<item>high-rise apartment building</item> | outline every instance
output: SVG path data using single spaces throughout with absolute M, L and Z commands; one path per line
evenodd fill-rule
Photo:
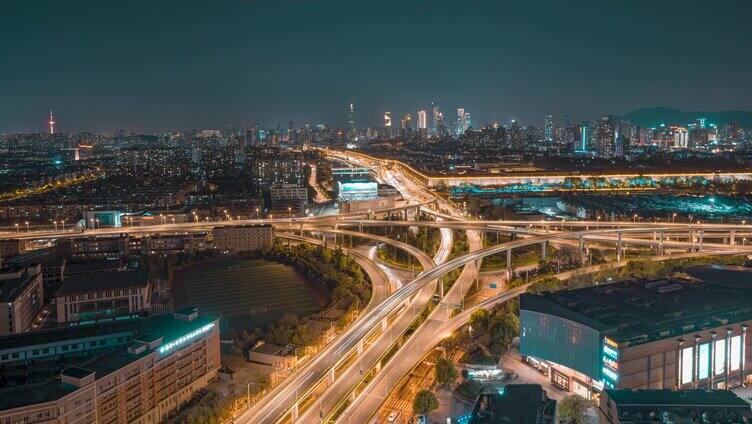
M 418 112 L 417 129 L 420 130 L 426 130 L 427 128 L 427 114 L 425 110 L 419 110 Z

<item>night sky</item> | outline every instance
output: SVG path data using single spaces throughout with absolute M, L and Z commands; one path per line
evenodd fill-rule
M 449 118 L 456 107 L 464 105 L 476 124 L 513 119 L 542 125 L 543 115 L 569 113 L 572 119 L 589 119 L 603 113 L 623 114 L 640 107 L 667 106 L 687 110 L 752 110 L 752 1 L 664 0 L 537 1 L 385 0 L 150 1 L 0 0 L 0 132 L 44 131 L 48 110 L 54 109 L 60 131 L 131 129 L 148 131 L 189 128 L 245 128 L 255 121 L 266 127 L 322 122 L 345 126 L 348 98 L 355 96 L 358 125 L 378 125 L 385 109 L 397 116 L 437 103 Z

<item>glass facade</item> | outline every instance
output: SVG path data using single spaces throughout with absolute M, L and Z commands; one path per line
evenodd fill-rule
M 729 367 L 730 371 L 738 371 L 741 367 L 741 335 L 736 335 L 738 336 L 733 336 L 730 340 L 730 350 L 729 354 L 730 358 L 730 362 Z
M 686 347 L 681 350 L 681 373 L 680 375 L 681 379 L 680 384 L 684 384 L 689 383 L 693 381 L 693 377 L 694 347 Z
M 710 377 L 710 343 L 705 342 L 699 346 L 698 359 L 698 378 L 701 380 Z
M 714 375 L 720 375 L 725 372 L 726 358 L 726 342 L 723 338 L 714 342 Z
M 601 336 L 598 331 L 575 322 L 547 314 L 526 310 L 520 310 L 520 317 L 521 332 L 520 337 L 520 354 L 543 359 L 560 364 L 580 372 L 596 380 L 600 380 L 603 367 Z

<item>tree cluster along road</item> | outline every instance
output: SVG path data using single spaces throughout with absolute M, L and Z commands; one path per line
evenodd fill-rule
M 0 238 L 44 239 L 121 234 L 142 234 L 206 232 L 217 226 L 245 224 L 273 224 L 280 237 L 297 242 L 345 244 L 345 240 L 355 239 L 392 246 L 404 251 L 422 267 L 422 271 L 409 282 L 391 285 L 388 273 L 367 255 L 348 249 L 371 277 L 374 287 L 372 300 L 357 319 L 294 372 L 233 421 L 238 423 L 323 422 L 365 423 L 371 421 L 383 401 L 402 379 L 436 344 L 466 323 L 473 311 L 507 301 L 527 289 L 526 285 L 501 293 L 461 311 L 452 318 L 449 312 L 463 302 L 468 290 L 476 279 L 483 258 L 506 253 L 507 276 L 511 276 L 511 252 L 516 249 L 540 243 L 543 256 L 548 243 L 564 243 L 578 246 L 582 259 L 588 246 L 614 246 L 617 261 L 564 272 L 556 275 L 560 279 L 624 266 L 626 246 L 646 247 L 657 253 L 650 260 L 662 260 L 711 254 L 752 254 L 752 247 L 743 243 L 752 236 L 752 227 L 746 225 L 624 222 L 604 221 L 472 221 L 452 202 L 436 196 L 408 173 L 389 163 L 344 152 L 326 151 L 327 154 L 356 166 L 371 168 L 378 180 L 395 186 L 405 199 L 405 207 L 333 216 L 275 219 L 264 219 L 166 224 L 146 227 L 106 228 L 80 232 L 49 229 L 21 232 L 11 230 L 0 233 Z M 418 248 L 389 238 L 364 232 L 363 228 L 392 226 L 440 228 L 441 243 L 433 259 Z M 450 259 L 454 230 L 465 231 L 469 251 Z M 485 235 L 495 233 L 511 234 L 512 240 L 484 248 Z M 462 271 L 452 286 L 444 293 L 442 276 L 462 266 Z M 433 216 L 433 220 L 410 220 L 411 213 L 414 219 L 420 214 Z M 438 297 L 438 305 L 429 307 L 434 296 Z

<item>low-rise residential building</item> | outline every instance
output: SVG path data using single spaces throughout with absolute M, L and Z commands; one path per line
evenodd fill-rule
M 46 288 L 59 286 L 64 278 L 67 262 L 65 253 L 59 245 L 52 246 L 26 252 L 11 259 L 6 262 L 9 266 L 26 267 L 38 264 L 42 266 L 43 281 Z
M 78 321 L 88 321 L 135 315 L 150 308 L 151 288 L 147 270 L 141 269 L 98 273 L 68 278 L 63 283 L 56 294 L 57 319 L 58 323 L 66 323 Z
M 388 209 L 396 207 L 397 197 L 395 196 L 389 196 L 391 197 L 378 198 L 363 200 L 349 200 L 341 202 L 340 211 L 342 213 L 349 213 L 373 211 L 381 209 Z
M 281 205 L 294 205 L 296 210 L 308 202 L 308 188 L 304 186 L 300 186 L 296 184 L 276 184 L 271 187 L 270 192 L 271 202 L 274 208 L 277 208 Z
M 75 238 L 71 240 L 70 249 L 72 258 L 77 259 L 92 259 L 115 258 L 125 256 L 129 254 L 129 237 L 126 235 L 119 235 L 106 236 L 84 237 Z
M 560 388 L 594 399 L 600 396 L 604 389 L 724 389 L 751 382 L 752 348 L 747 332 L 752 319 L 752 270 L 741 267 L 699 267 L 687 270 L 690 279 L 630 280 L 574 290 L 567 290 L 539 295 L 523 294 L 520 298 L 520 353 Z
M 12 239 L 4 239 L 0 240 L 0 266 L 7 259 L 20 254 L 24 251 L 25 244 L 23 240 L 10 238 Z
M 0 334 L 21 333 L 29 330 L 44 305 L 42 266 L 38 264 L 32 266 L 22 267 L 12 267 L 0 268 Z
M 213 246 L 222 251 L 228 251 L 233 252 L 258 250 L 270 248 L 273 243 L 275 235 L 275 230 L 273 226 L 268 224 L 260 225 L 239 225 L 220 227 L 216 227 L 212 229 Z
M 378 197 L 383 197 L 400 196 L 401 194 L 396 188 L 388 184 L 378 184 Z
M 298 361 L 295 347 L 291 345 L 282 346 L 262 341 L 248 352 L 248 359 L 251 364 L 256 366 L 269 374 L 272 384 L 274 384 L 291 373 L 296 369 Z
M 621 390 L 607 389 L 600 400 L 601 423 L 618 424 L 681 423 L 701 422 L 706 423 L 739 423 L 752 422 L 752 410 L 747 402 L 729 390 L 683 390 L 675 391 L 663 389 L 639 390 Z
M 160 234 L 147 237 L 143 239 L 143 253 L 148 254 L 159 254 L 178 253 L 204 249 L 208 247 L 207 236 L 205 233 L 197 233 L 193 234 Z
M 158 423 L 188 401 L 214 378 L 220 365 L 219 322 L 216 318 L 200 316 L 193 307 L 169 315 L 147 318 L 116 321 L 72 328 L 68 327 L 29 333 L 13 337 L 0 338 L 0 358 L 6 371 L 1 378 L 5 380 L 0 393 L 0 423 L 61 423 L 94 424 L 126 423 L 153 424 Z M 16 370 L 28 369 L 33 379 L 23 378 Z

